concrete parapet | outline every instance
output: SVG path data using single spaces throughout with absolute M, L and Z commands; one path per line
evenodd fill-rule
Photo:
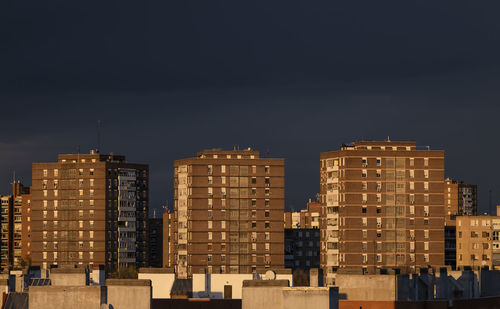
M 135 279 L 106 279 L 107 297 L 107 302 L 110 309 L 150 309 L 152 296 L 151 287 L 151 280 Z
M 105 294 L 105 288 L 100 286 L 31 286 L 29 290 L 29 309 L 45 309 L 62 308 L 85 309 L 100 309 L 102 304 L 104 304 L 103 297 Z

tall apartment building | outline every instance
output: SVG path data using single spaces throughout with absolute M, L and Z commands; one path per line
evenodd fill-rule
M 339 269 L 375 273 L 381 268 L 398 268 L 402 272 L 413 272 L 417 267 L 438 266 L 444 265 L 444 204 L 443 200 L 444 178 L 444 151 L 418 150 L 415 142 L 394 142 L 389 140 L 382 142 L 355 142 L 350 145 L 342 145 L 339 151 L 321 153 L 320 158 L 321 169 L 320 178 L 320 198 L 322 203 L 321 264 L 325 274 L 325 282 L 330 285 L 335 284 L 335 274 Z
M 284 268 L 284 247 L 283 224 L 284 202 L 284 159 L 260 158 L 259 152 L 248 149 L 228 151 L 209 150 L 198 153 L 198 157 L 174 161 L 174 197 L 175 207 L 174 230 L 175 248 L 174 252 L 177 274 L 181 279 L 195 273 L 248 273 L 267 268 L 273 269 Z
M 285 267 L 295 269 L 307 269 L 320 267 L 320 230 L 319 232 L 320 223 L 321 203 L 309 201 L 307 207 L 299 212 L 284 212 L 285 239 Z
M 175 263 L 174 260 L 174 243 L 175 245 L 174 238 L 174 230 L 173 226 L 174 220 L 174 213 L 169 211 L 167 208 L 163 214 L 163 258 L 162 267 L 167 268 L 173 267 Z
M 149 218 L 148 229 L 149 229 L 148 236 L 149 237 L 148 244 L 149 254 L 148 252 L 149 258 L 149 267 L 162 267 L 163 259 L 163 218 Z
M 448 224 L 448 221 L 453 221 L 454 216 L 477 216 L 477 185 L 469 184 L 465 184 L 461 181 L 458 181 L 447 178 L 445 182 L 444 192 L 445 198 L 446 223 Z
M 458 216 L 477 216 L 477 185 L 465 184 L 461 181 L 458 181 L 447 178 L 445 181 L 444 189 L 445 213 L 445 265 L 450 265 L 454 270 L 457 266 L 456 243 L 456 222 L 455 218 Z
M 147 245 L 148 195 L 148 165 L 127 163 L 124 156 L 103 154 L 91 150 L 90 154 L 60 154 L 56 163 L 33 163 L 32 167 L 31 234 L 32 241 L 31 252 L 32 263 L 46 268 L 52 264 L 83 265 L 104 265 L 110 272 L 121 266 L 130 266 L 143 267 L 148 266 Z
M 29 201 L 29 187 L 24 187 L 20 182 L 14 181 L 12 185 L 12 194 L 10 195 L 0 197 L 1 208 L 0 217 L 1 227 L 0 260 L 0 267 L 3 269 L 20 267 L 21 263 L 23 246 L 22 245 L 22 230 L 23 226 L 22 217 L 23 205 Z

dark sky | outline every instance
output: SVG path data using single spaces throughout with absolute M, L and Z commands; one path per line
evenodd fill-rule
M 151 174 L 151 208 L 172 202 L 173 160 L 190 156 L 206 148 L 252 147 L 273 156 L 286 158 L 286 207 L 299 210 L 319 189 L 319 152 L 337 149 L 341 143 L 364 139 L 416 140 L 418 144 L 446 150 L 446 175 L 479 185 L 480 210 L 488 210 L 488 191 L 493 189 L 493 205 L 500 201 L 499 174 L 500 25 L 498 0 L 486 1 L 411 1 L 337 0 L 325 1 L 81 1 L 5 0 L 0 2 L 0 173 L 0 192 L 8 193 L 13 170 L 26 183 L 30 183 L 32 162 L 55 161 L 58 153 L 85 151 L 96 146 L 96 122 L 102 120 L 102 151 L 126 155 L 129 161 L 149 163 Z

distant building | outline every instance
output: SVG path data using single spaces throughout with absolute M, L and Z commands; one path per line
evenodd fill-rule
M 296 228 L 301 228 L 310 229 L 315 228 L 319 229 L 320 225 L 320 221 L 321 203 L 317 202 L 312 202 L 310 199 L 307 205 L 307 209 L 304 209 L 298 212 L 285 212 L 284 217 L 285 229 Z
M 456 254 L 456 246 L 457 242 L 456 235 L 456 223 L 455 218 L 458 216 L 477 216 L 477 185 L 465 184 L 461 181 L 458 181 L 447 178 L 445 181 L 444 189 L 445 225 L 445 265 L 450 265 L 454 270 L 457 265 Z
M 12 195 L 0 196 L 1 210 L 0 214 L 1 230 L 0 257 L 0 267 L 3 269 L 20 267 L 22 258 L 23 257 L 22 250 L 24 249 L 22 245 L 23 225 L 22 214 L 23 206 L 29 199 L 30 187 L 25 187 L 19 182 L 14 182 L 12 185 Z
M 497 206 L 497 216 L 456 216 L 456 227 L 457 235 L 456 242 L 457 268 L 462 269 L 465 267 L 471 267 L 476 269 L 487 265 L 490 269 L 500 269 L 500 206 Z
M 446 217 L 446 222 L 448 226 L 448 221 L 453 221 L 454 216 L 477 216 L 477 185 L 469 184 L 465 184 L 461 181 L 453 180 L 448 177 L 445 181 L 444 193 Z
M 287 228 L 285 231 L 285 268 L 301 269 L 320 268 L 320 230 L 317 228 L 311 229 L 313 228 Z
M 174 263 L 174 237 L 173 233 L 174 231 L 173 226 L 174 220 L 174 213 L 167 209 L 163 214 L 163 238 L 162 236 L 163 242 L 163 258 L 162 267 L 167 268 L 173 267 Z
M 320 154 L 320 197 L 322 205 L 322 229 L 321 264 L 326 275 L 325 282 L 329 285 L 335 284 L 335 274 L 340 269 L 360 270 L 364 273 L 377 273 L 380 268 L 396 268 L 403 272 L 415 272 L 417 268 L 429 265 L 437 267 L 444 265 L 444 203 L 443 199 L 444 181 L 444 151 L 426 149 L 418 150 L 415 142 L 395 142 L 387 140 L 382 142 L 374 141 L 363 141 L 341 146 L 340 150 Z
M 163 259 L 163 218 L 149 218 L 149 222 L 148 227 L 149 231 L 148 234 L 149 240 L 148 244 L 149 254 L 149 267 L 162 267 Z
M 31 258 L 33 264 L 46 268 L 52 265 L 105 265 L 108 271 L 112 271 L 121 266 L 130 266 L 143 267 L 148 265 L 148 240 L 147 236 L 148 202 L 148 165 L 125 162 L 125 156 L 106 154 L 91 151 L 90 154 L 62 154 L 58 156 L 58 161 L 53 163 L 33 163 L 32 169 L 31 230 Z
M 282 269 L 284 265 L 283 215 L 284 209 L 284 159 L 260 158 L 259 152 L 248 149 L 231 151 L 209 150 L 200 152 L 196 158 L 190 158 L 174 161 L 174 202 L 175 214 L 174 218 L 175 266 L 179 277 L 184 278 L 196 273 L 252 273 L 260 269 Z

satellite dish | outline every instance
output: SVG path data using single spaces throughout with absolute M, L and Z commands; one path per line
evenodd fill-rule
M 275 280 L 276 278 L 276 273 L 274 271 L 270 270 L 266 271 L 266 272 L 264 276 L 264 280 Z

